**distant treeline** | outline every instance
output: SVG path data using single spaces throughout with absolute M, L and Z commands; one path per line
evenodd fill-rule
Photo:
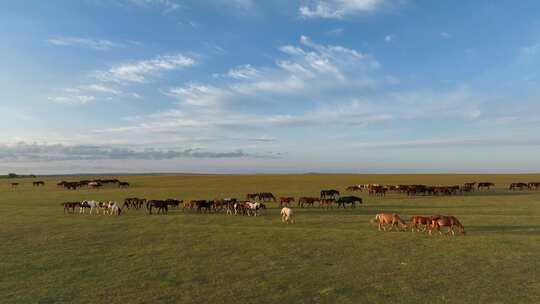
M 14 173 L 10 173 L 6 175 L 0 175 L 0 178 L 34 178 L 37 176 L 33 174 L 25 175 L 21 175 Z

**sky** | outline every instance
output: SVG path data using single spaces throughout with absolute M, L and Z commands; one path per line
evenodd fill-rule
M 2 1 L 0 5 L 0 174 L 9 172 L 42 174 L 126 172 L 261 173 L 314 172 L 384 173 L 401 172 L 540 172 L 540 1 L 302 0 L 45 0 Z

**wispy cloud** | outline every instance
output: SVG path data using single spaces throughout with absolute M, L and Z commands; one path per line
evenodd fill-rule
M 124 47 L 126 44 L 115 42 L 109 40 L 97 39 L 84 38 L 78 37 L 56 37 L 47 40 L 48 43 L 55 46 L 63 46 L 72 47 L 87 48 L 95 50 L 103 51 L 107 51 L 115 48 Z
M 71 95 L 69 96 L 62 96 L 48 97 L 48 100 L 55 103 L 73 105 L 82 105 L 87 104 L 96 100 L 96 97 L 91 95 Z
M 441 32 L 440 35 L 443 39 L 448 39 L 452 38 L 452 35 L 450 33 L 446 32 Z
M 179 1 L 173 0 L 107 0 L 113 3 L 125 6 L 135 6 L 143 8 L 156 8 L 154 7 L 160 8 L 166 11 L 173 11 L 182 8 L 182 6 Z M 102 1 L 104 0 L 99 0 Z
M 111 68 L 106 71 L 98 71 L 93 74 L 99 80 L 107 82 L 109 81 L 123 83 L 128 82 L 139 83 L 143 83 L 154 77 L 158 77 L 162 72 L 177 70 L 188 67 L 194 66 L 197 63 L 195 59 L 182 54 L 176 54 L 172 55 L 165 55 L 159 56 L 153 59 L 145 60 L 122 64 Z
M 301 5 L 299 9 L 299 13 L 302 17 L 311 18 L 331 18 L 340 19 L 346 17 L 346 16 L 360 13 L 373 12 L 380 9 L 404 1 L 382 0 L 311 0 L 309 1 L 305 1 L 305 4 Z
M 405 148 L 409 149 L 420 148 L 445 149 L 451 148 L 476 147 L 517 147 L 540 146 L 540 140 L 508 138 L 460 138 L 456 139 L 431 139 L 425 140 L 405 141 L 378 143 L 358 143 L 353 145 L 356 147 L 370 149 L 400 149 Z
M 14 161 L 56 161 L 79 160 L 153 160 L 161 160 L 183 158 L 246 158 L 250 157 L 255 158 L 276 158 L 279 154 L 274 153 L 252 154 L 241 151 L 243 150 L 225 151 L 209 151 L 195 148 L 191 148 L 178 150 L 148 149 L 135 149 L 127 147 L 122 147 L 102 145 L 75 145 L 53 144 L 42 144 L 21 142 L 14 144 L 0 144 L 0 159 Z

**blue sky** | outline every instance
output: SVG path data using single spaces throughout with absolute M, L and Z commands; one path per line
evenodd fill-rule
M 217 173 L 290 172 L 540 172 L 540 87 L 540 2 L 534 1 L 461 1 L 355 0 L 256 1 L 252 0 L 72 0 L 32 1 L 5 1 L 0 4 L 0 114 L 0 172 L 68 173 L 81 172 L 213 172 Z

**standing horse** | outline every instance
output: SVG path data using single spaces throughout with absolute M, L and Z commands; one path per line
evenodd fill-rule
M 331 189 L 329 190 L 321 190 L 320 194 L 320 198 L 322 199 L 327 198 L 335 198 L 335 197 L 340 195 L 340 192 L 337 190 Z
M 465 235 L 465 232 L 464 227 L 455 216 L 445 216 L 437 215 L 439 216 L 435 216 L 431 217 L 431 222 L 429 228 L 429 234 L 432 235 L 432 231 L 435 227 L 439 234 L 443 234 L 442 233 L 439 228 L 444 226 L 449 227 L 449 231 L 445 233 L 447 234 L 451 233 L 453 236 L 455 235 L 454 228 L 457 227 L 461 233 Z
M 356 207 L 356 203 L 362 204 L 362 198 L 361 198 L 354 196 L 343 196 L 345 197 L 340 197 L 337 201 L 338 208 L 342 207 L 345 208 L 346 208 L 346 204 L 351 204 L 351 207 L 354 208 Z

